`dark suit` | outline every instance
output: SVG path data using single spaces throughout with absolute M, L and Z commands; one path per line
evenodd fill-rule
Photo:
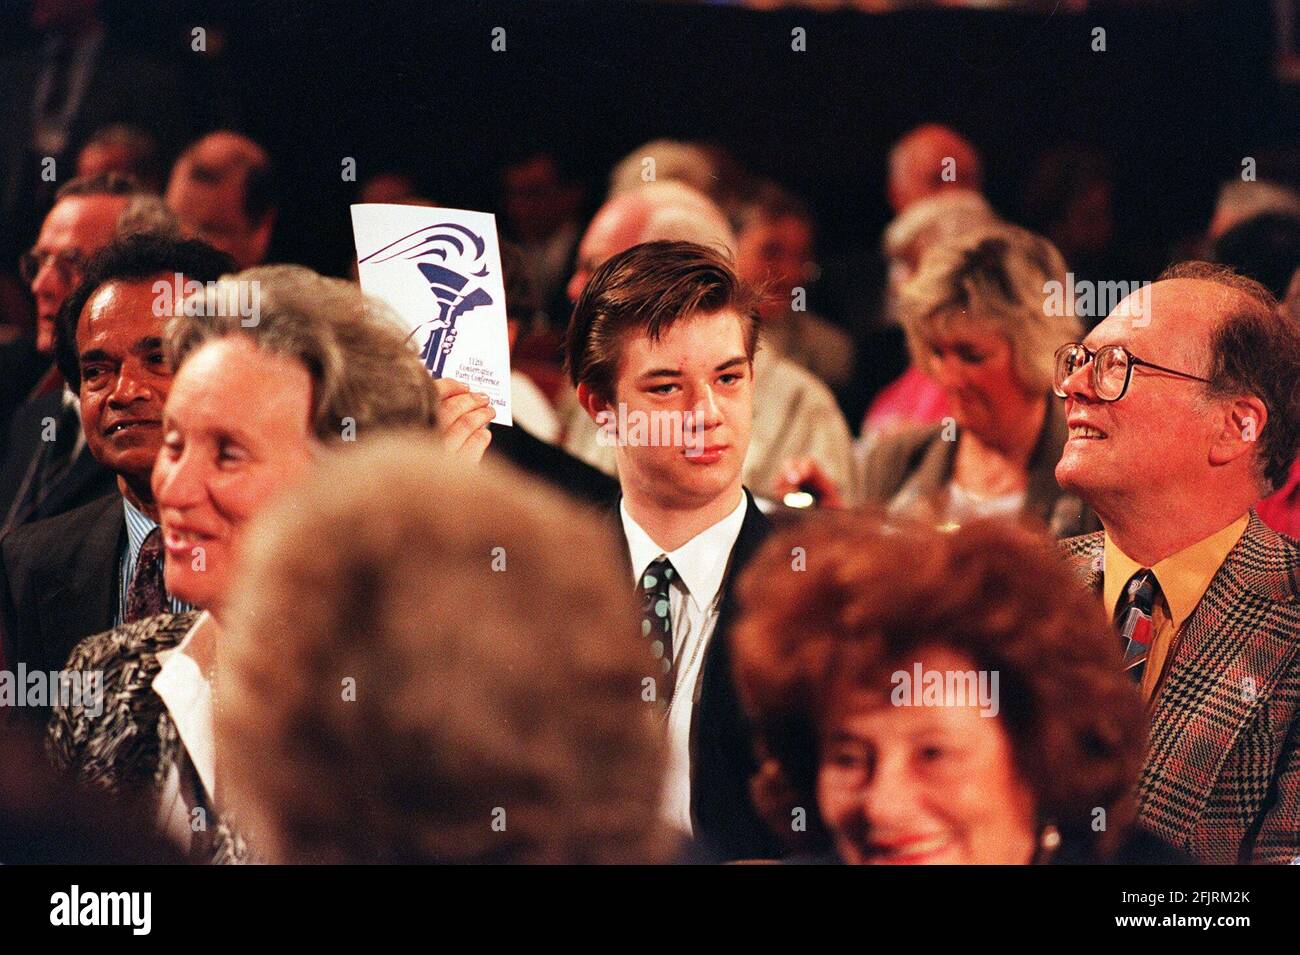
M 489 426 L 492 436 L 488 454 L 506 459 L 518 468 L 539 478 L 582 502 L 607 507 L 619 499 L 619 485 L 617 480 L 570 454 L 562 448 L 538 438 L 517 425 L 510 427 L 495 424 Z
M 61 515 L 17 528 L 0 540 L 0 620 L 4 627 L 5 657 L 11 668 L 22 662 L 30 669 L 60 669 L 80 640 L 113 627 L 118 603 L 120 558 L 128 542 L 122 497 L 105 497 Z
M 78 151 L 95 131 L 108 124 L 123 122 L 151 132 L 159 141 L 163 158 L 173 154 L 197 127 L 192 104 L 184 92 L 186 76 L 174 66 L 126 49 L 106 36 L 93 64 L 88 85 L 69 126 L 65 148 L 57 157 L 58 182 L 45 184 L 40 177 L 42 156 L 32 152 L 32 113 L 43 60 L 40 47 L 23 48 L 0 61 L 0 74 L 7 81 L 0 85 L 0 203 L 0 247 L 11 259 L 36 236 L 56 186 L 68 180 Z
M 732 675 L 729 634 L 737 613 L 734 587 L 740 573 L 773 528 L 746 490 L 747 508 L 723 583 L 718 620 L 702 661 L 700 695 L 692 713 L 690 737 L 691 812 L 697 841 L 724 861 L 775 857 L 780 854 L 779 844 L 755 810 L 749 794 L 749 782 L 758 769 L 753 751 L 752 730 L 738 700 Z M 616 510 L 615 518 L 628 580 L 633 576 L 627 542 Z
M 0 344 L 0 443 L 0 461 L 4 458 L 11 426 L 15 415 L 27 400 L 30 392 L 47 372 L 50 366 L 50 359 L 38 353 L 31 338 L 27 336 L 21 336 Z
M 1300 856 L 1300 542 L 1270 530 L 1252 510 L 1246 530 L 1215 575 L 1200 603 L 1187 620 L 1152 711 L 1149 749 L 1138 787 L 1140 821 L 1149 831 L 1206 863 L 1287 863 Z M 1087 587 L 1102 593 L 1104 537 L 1100 532 L 1061 542 Z
M 64 413 L 61 390 L 56 390 L 23 403 L 14 416 L 4 461 L 0 468 L 0 523 L 8 517 L 15 500 L 32 474 L 33 463 L 42 452 L 48 450 L 42 440 L 45 420 L 49 417 L 58 422 Z M 37 481 L 34 509 L 16 515 L 15 526 L 58 515 L 108 495 L 118 496 L 115 474 L 99 463 L 84 444 L 79 453 L 66 470 L 46 486 Z M 67 435 L 66 439 L 75 441 L 76 435 Z

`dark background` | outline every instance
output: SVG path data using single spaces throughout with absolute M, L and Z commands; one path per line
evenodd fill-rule
M 666 136 L 720 141 L 755 171 L 775 177 L 805 195 L 820 220 L 822 249 L 838 257 L 870 256 L 889 214 L 882 192 L 886 148 L 900 133 L 924 119 L 949 123 L 972 139 L 985 155 L 988 196 L 1007 214 L 1039 150 L 1063 140 L 1099 145 L 1116 161 L 1118 243 L 1134 280 L 1161 268 L 1174 242 L 1205 227 L 1219 181 L 1239 174 L 1243 156 L 1257 157 L 1260 178 L 1297 178 L 1298 92 L 1272 77 L 1274 34 L 1268 0 L 1183 3 L 1172 11 L 1098 7 L 1076 16 L 945 10 L 876 16 L 799 10 L 765 13 L 710 5 L 542 0 L 519 2 L 157 2 L 107 2 L 103 10 L 114 37 L 183 67 L 196 133 L 215 124 L 234 125 L 267 145 L 286 177 L 275 256 L 341 273 L 352 250 L 347 209 L 357 186 L 340 178 L 344 157 L 356 158 L 358 179 L 392 166 L 410 169 L 440 205 L 495 210 L 499 166 L 534 145 L 555 148 L 589 184 L 597 202 L 612 163 L 649 137 Z M 23 3 L 7 4 L 0 20 L 6 48 L 28 42 Z M 207 55 L 190 51 L 191 27 L 209 30 Z M 791 28 L 807 30 L 807 52 L 791 51 Z M 492 28 L 505 27 L 507 52 L 491 51 Z M 1095 26 L 1106 28 L 1106 53 L 1090 49 Z

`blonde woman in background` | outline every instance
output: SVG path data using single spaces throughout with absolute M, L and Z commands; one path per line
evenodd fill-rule
M 938 423 L 902 429 L 873 443 L 860 464 L 857 499 L 949 529 L 977 518 L 1028 517 L 1049 526 L 1055 536 L 1066 537 L 1097 528 L 1096 520 L 1077 498 L 1062 491 L 1053 476 L 1068 434 L 1062 405 L 1051 393 L 1055 349 L 1082 333 L 1072 308 L 1053 308 L 1052 282 L 1066 282 L 1066 266 L 1059 252 L 1045 238 L 1014 226 L 999 224 L 977 229 L 931 247 L 902 291 L 898 311 L 915 364 L 943 390 L 951 413 Z M 810 483 L 805 462 L 793 462 L 791 477 Z M 836 488 L 822 495 L 823 504 L 838 504 Z

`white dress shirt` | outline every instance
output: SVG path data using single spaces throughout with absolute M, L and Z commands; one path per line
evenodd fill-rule
M 629 549 L 634 581 L 639 582 L 651 563 L 665 555 L 677 572 L 669 593 L 674 654 L 677 663 L 675 688 L 667 715 L 668 763 L 662 807 L 665 818 L 687 835 L 692 834 L 690 741 L 693 711 L 698 699 L 703 658 L 717 622 L 722 586 L 733 550 L 746 514 L 747 499 L 743 490 L 736 506 L 727 516 L 672 552 L 665 552 L 629 515 L 625 502 L 620 502 L 620 514 Z
M 158 654 L 161 667 L 151 686 L 163 701 L 176 728 L 181 742 L 196 770 L 206 794 L 207 805 L 214 806 L 215 772 L 212 686 L 197 661 L 188 652 L 195 634 L 212 621 L 205 610 L 177 646 Z M 183 850 L 189 851 L 194 834 L 191 812 L 194 807 L 194 799 L 181 779 L 179 766 L 174 764 L 165 783 L 157 820 L 158 828 L 172 838 Z M 215 819 L 207 818 L 204 823 L 215 826 Z
M 514 424 L 523 428 L 539 439 L 554 444 L 559 440 L 561 425 L 553 407 L 540 388 L 527 374 L 516 369 L 511 369 L 511 411 Z

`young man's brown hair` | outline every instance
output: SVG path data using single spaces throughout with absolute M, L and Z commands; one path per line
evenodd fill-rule
M 757 345 L 759 326 L 756 294 L 738 279 L 726 257 L 705 245 L 682 241 L 656 241 L 639 244 L 611 257 L 594 272 L 574 307 L 565 343 L 565 367 L 574 385 L 585 384 L 603 400 L 612 401 L 624 332 L 638 330 L 654 341 L 679 319 L 698 314 L 712 315 L 727 309 L 737 312 L 745 326 L 746 352 L 752 361 Z

